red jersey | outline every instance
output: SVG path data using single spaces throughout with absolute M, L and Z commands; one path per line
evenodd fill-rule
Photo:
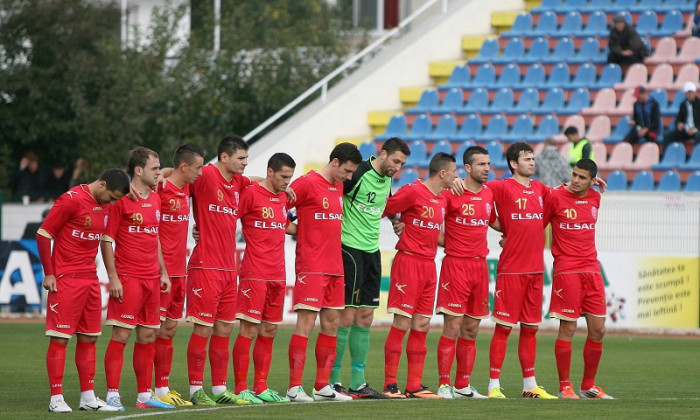
M 296 251 L 296 273 L 317 273 L 340 276 L 344 274 L 341 245 L 341 230 L 343 203 L 343 183 L 330 183 L 316 171 L 311 171 L 305 175 L 295 180 L 291 185 L 297 196 L 295 205 L 297 210 L 298 224 L 298 231 Z
M 192 253 L 189 262 L 189 268 L 216 269 L 233 271 L 237 269 L 235 259 L 235 239 L 238 210 L 239 194 L 241 190 L 250 184 L 250 180 L 239 174 L 234 175 L 230 181 L 226 180 L 214 163 L 202 167 L 202 173 L 193 184 L 190 191 L 193 198 L 193 214 L 197 228 L 200 233 L 200 238 Z
M 553 236 L 552 251 L 554 258 L 554 274 L 576 271 L 600 271 L 595 244 L 595 227 L 597 220 L 601 194 L 591 188 L 583 198 L 575 195 L 563 187 L 550 191 L 545 201 L 543 222 L 545 226 L 551 222 Z
M 125 274 L 138 277 L 148 277 L 157 276 L 160 272 L 160 267 L 157 255 L 159 236 L 160 213 L 161 203 L 160 197 L 155 193 L 150 193 L 147 199 L 139 197 L 137 202 L 127 197 L 123 197 L 112 206 L 105 236 L 115 241 L 115 264 L 118 274 Z
M 462 196 L 455 195 L 449 190 L 445 190 L 442 194 L 446 201 L 445 234 L 445 253 L 452 256 L 472 258 L 476 257 L 485 258 L 489 252 L 487 244 L 487 232 L 490 224 L 496 220 L 493 202 L 493 191 L 485 184 L 477 194 L 466 189 Z
M 40 227 L 54 238 L 52 257 L 56 277 L 66 274 L 96 274 L 96 264 L 95 260 L 100 241 L 107 227 L 110 204 L 99 204 L 90 193 L 87 183 L 72 188 L 57 199 L 47 217 Z
M 285 280 L 285 254 L 284 250 L 285 230 L 289 222 L 287 215 L 287 197 L 285 192 L 274 194 L 261 185 L 254 183 L 242 191 L 239 207 L 239 215 L 241 219 L 243 235 L 246 240 L 246 248 L 240 268 L 240 279 L 275 280 Z
M 189 196 L 189 184 L 185 184 L 183 189 L 168 181 L 165 186 L 158 191 L 161 201 L 161 220 L 159 232 L 163 256 L 168 273 L 170 277 L 179 277 L 186 276 L 187 238 L 190 217 Z
M 543 215 L 543 199 L 549 188 L 540 182 L 532 179 L 528 188 L 512 178 L 504 180 L 491 181 L 485 184 L 492 189 L 502 231 L 506 238 L 505 244 L 500 256 L 497 268 L 497 274 L 544 273 L 543 253 L 544 249 L 544 236 L 542 219 Z
M 445 217 L 446 198 L 442 195 L 435 195 L 419 180 L 418 180 L 399 189 L 396 194 L 388 199 L 384 215 L 390 215 L 401 213 L 401 221 L 406 225 L 396 246 L 397 250 L 404 251 L 419 256 L 432 259 L 436 256 L 438 239 Z

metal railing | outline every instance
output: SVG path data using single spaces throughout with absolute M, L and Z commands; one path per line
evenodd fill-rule
M 246 141 L 250 140 L 273 124 L 288 113 L 303 101 L 318 91 L 321 90 L 321 101 L 326 102 L 329 83 L 348 69 L 364 58 L 378 49 L 389 40 L 396 35 L 435 4 L 441 1 L 440 13 L 445 14 L 447 10 L 449 0 L 429 0 L 399 23 L 398 26 L 386 32 L 372 43 L 330 73 L 262 123 L 243 137 Z

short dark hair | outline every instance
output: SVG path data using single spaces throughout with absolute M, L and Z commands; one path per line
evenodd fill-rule
M 429 176 L 434 176 L 442 170 L 447 168 L 450 162 L 456 162 L 455 156 L 443 152 L 439 152 L 433 156 L 429 164 Z
M 220 160 L 221 153 L 225 153 L 229 155 L 233 155 L 237 150 L 242 150 L 247 151 L 249 147 L 245 140 L 241 137 L 237 135 L 229 135 L 220 140 L 217 149 L 217 159 Z
M 201 147 L 195 144 L 191 143 L 187 143 L 178 147 L 175 152 L 173 158 L 173 167 L 176 168 L 182 163 L 187 163 L 185 164 L 191 165 L 194 163 L 196 156 L 200 156 L 204 159 L 204 152 Z
M 521 152 L 530 152 L 534 153 L 533 148 L 528 144 L 524 142 L 517 142 L 510 145 L 506 151 L 505 157 L 508 164 L 508 168 L 510 169 L 511 173 L 514 173 L 514 169 L 511 167 L 510 162 L 513 161 L 517 162 Z
M 133 179 L 135 167 L 145 167 L 147 160 L 151 157 L 159 158 L 158 154 L 154 151 L 145 147 L 138 147 L 130 151 L 128 161 L 127 172 Z
M 98 181 L 105 181 L 106 185 L 106 189 L 110 191 L 120 191 L 125 195 L 129 193 L 130 187 L 130 183 L 131 181 L 129 175 L 121 169 L 117 168 L 112 168 L 106 170 L 99 175 Z
M 381 150 L 385 150 L 388 156 L 389 155 L 397 151 L 401 152 L 408 157 L 410 155 L 410 151 L 409 147 L 405 141 L 397 137 L 392 137 L 387 140 L 383 143 Z
M 331 153 L 329 157 L 329 162 L 333 161 L 334 159 L 338 159 L 339 164 L 343 165 L 342 164 L 348 161 L 356 164 L 360 164 L 363 160 L 362 156 L 358 149 L 356 145 L 348 142 L 343 142 L 335 146 Z
M 578 134 L 578 130 L 577 127 L 573 126 L 568 126 L 564 131 L 564 135 L 567 136 L 573 134 Z
M 463 154 L 463 164 L 467 165 L 467 164 L 471 165 L 473 162 L 473 156 L 477 154 L 481 154 L 488 155 L 488 151 L 484 148 L 479 146 L 472 146 L 468 148 L 467 148 Z
M 597 174 L 597 165 L 592 159 L 584 158 L 573 164 L 575 165 L 573 166 L 583 170 L 588 171 L 591 176 L 591 178 L 595 178 Z
M 296 168 L 296 163 L 291 156 L 285 153 L 274 153 L 268 161 L 267 167 L 272 169 L 274 172 L 278 172 L 284 167 L 289 167 L 293 169 Z

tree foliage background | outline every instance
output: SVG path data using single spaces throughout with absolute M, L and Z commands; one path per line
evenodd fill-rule
M 217 141 L 228 133 L 244 134 L 251 130 L 342 62 L 351 48 L 339 26 L 338 12 L 322 0 L 222 0 L 221 49 L 217 55 L 212 54 L 213 13 L 211 0 L 191 0 L 190 4 L 163 7 L 155 12 L 148 30 L 143 30 L 125 46 L 120 41 L 120 13 L 118 4 L 85 0 L 0 0 L 0 188 L 7 188 L 8 174 L 17 169 L 20 157 L 27 150 L 35 150 L 46 167 L 60 160 L 71 165 L 77 157 L 87 158 L 91 165 L 85 180 L 92 179 L 107 167 L 123 166 L 126 153 L 135 146 L 142 145 L 159 152 L 163 166 L 170 165 L 170 158 L 177 145 L 191 141 L 202 144 L 209 158 L 214 157 Z M 191 7 L 192 30 L 186 41 L 175 39 L 177 22 Z

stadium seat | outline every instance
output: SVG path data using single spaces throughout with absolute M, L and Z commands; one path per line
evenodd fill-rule
M 537 63 L 530 66 L 527 71 L 524 77 L 519 86 L 519 87 L 523 89 L 530 88 L 538 88 L 544 85 L 546 77 L 544 68 L 541 64 Z
M 647 170 L 651 170 L 652 165 L 659 163 L 659 148 L 656 143 L 648 142 L 641 145 L 634 162 L 624 168 L 626 170 L 632 171 Z
M 541 15 L 537 24 L 533 31 L 526 35 L 529 36 L 535 36 L 539 37 L 548 36 L 552 34 L 556 33 L 557 27 L 557 15 L 552 11 L 544 11 Z
M 377 154 L 377 150 L 376 143 L 372 141 L 368 141 L 360 144 L 358 148 L 362 156 L 365 160 L 372 156 L 374 156 Z
M 659 36 L 671 36 L 684 27 L 683 16 L 681 12 L 677 10 L 671 10 L 666 14 L 663 22 L 661 26 L 653 35 L 658 37 Z
M 592 37 L 595 36 L 607 36 L 609 33 L 609 29 L 607 23 L 607 17 L 605 13 L 599 10 L 595 10 L 594 12 L 590 14 L 587 24 L 581 33 L 581 35 Z
M 541 119 L 539 124 L 537 127 L 535 132 L 530 138 L 532 142 L 543 142 L 546 138 L 556 136 L 560 130 L 557 118 L 553 115 L 547 115 Z
M 453 140 L 463 142 L 470 141 L 474 139 L 481 134 L 482 128 L 482 124 L 480 116 L 478 114 L 472 113 L 464 120 L 458 132 L 455 136 Z
M 556 112 L 562 115 L 571 115 L 579 113 L 583 109 L 590 106 L 590 95 L 588 89 L 584 88 L 578 88 L 572 93 L 568 102 L 564 108 L 561 108 Z M 580 68 L 579 71 L 580 74 Z
M 429 163 L 434 156 L 439 153 L 443 153 L 452 154 L 452 148 L 450 142 L 447 140 L 441 140 L 436 143 L 427 158 L 423 163 L 419 163 L 419 167 L 427 168 L 429 165 Z
M 673 83 L 673 69 L 671 65 L 666 63 L 662 63 L 655 68 L 647 85 L 647 89 L 664 89 L 670 87 Z
M 487 126 L 484 132 L 479 136 L 475 139 L 482 142 L 486 141 L 499 140 L 507 133 L 507 122 L 505 117 L 499 114 L 492 117 Z
M 647 68 L 644 64 L 640 63 L 636 63 L 629 67 L 623 81 L 614 85 L 614 88 L 618 90 L 633 89 L 641 85 L 646 84 L 648 76 Z
M 648 171 L 643 170 L 638 172 L 634 178 L 630 187 L 630 191 L 645 192 L 650 192 L 654 190 L 654 182 L 652 173 Z
M 686 163 L 680 165 L 679 169 L 685 171 L 691 171 L 700 170 L 700 145 L 695 145 L 693 150 L 691 154 Z
M 457 125 L 455 117 L 451 114 L 444 114 L 439 120 L 434 131 L 425 138 L 426 141 L 438 141 L 446 139 L 451 139 L 456 135 L 457 131 Z
M 607 160 L 606 145 L 602 142 L 598 141 L 596 142 L 592 142 L 592 146 L 593 158 L 596 162 L 606 162 Z
M 494 59 L 498 58 L 500 51 L 498 39 L 486 39 L 483 43 L 479 52 L 477 56 L 469 59 L 469 63 L 472 64 L 482 65 L 490 62 Z
M 503 151 L 503 147 L 501 143 L 497 141 L 491 141 L 486 144 L 485 149 L 488 151 L 492 166 L 499 168 L 500 167 L 507 167 Z
M 681 104 L 685 99 L 685 95 L 682 89 L 677 91 L 673 101 L 669 104 L 666 108 L 660 107 L 660 111 L 661 115 L 671 115 L 675 117 L 679 111 Z
M 592 142 L 601 142 L 606 137 L 610 136 L 611 130 L 611 125 L 609 117 L 606 115 L 598 115 L 593 119 L 587 132 L 586 137 Z
M 490 87 L 495 83 L 496 77 L 495 73 L 495 69 L 493 65 L 489 63 L 485 63 L 480 66 L 477 71 L 472 82 L 468 87 L 471 88 L 486 87 Z
M 669 11 L 674 10 L 678 10 L 682 12 L 689 12 L 693 10 L 693 6 L 694 2 L 690 2 L 687 0 L 666 0 L 662 5 L 658 6 L 658 10 Z
M 569 62 L 574 63 L 592 63 L 596 64 L 605 62 L 605 58 L 601 57 L 600 46 L 599 41 L 593 37 L 589 37 L 585 39 L 578 52 L 574 57 L 568 60 Z
M 669 170 L 663 174 L 659 182 L 657 190 L 660 192 L 679 192 L 681 188 L 681 180 L 679 174 L 675 171 Z
M 443 101 L 437 106 L 431 109 L 430 112 L 432 114 L 441 115 L 445 114 L 454 113 L 462 109 L 464 104 L 464 95 L 462 89 L 458 88 L 451 88 L 447 93 Z
M 542 62 L 548 58 L 550 53 L 549 46 L 549 42 L 546 38 L 542 37 L 538 37 L 532 44 L 530 48 L 527 52 L 524 57 L 520 57 L 516 60 L 520 63 L 525 64 L 532 64 Z
M 627 142 L 621 142 L 616 144 L 611 153 L 610 157 L 607 161 L 597 160 L 599 169 L 616 170 L 624 168 L 626 166 L 631 164 L 633 160 L 633 149 L 631 144 Z
M 619 83 L 622 79 L 622 72 L 620 66 L 616 64 L 609 64 L 605 66 L 600 77 L 594 86 L 588 88 L 600 89 L 608 87 L 613 87 L 615 83 Z
M 392 137 L 398 137 L 402 138 L 406 135 L 407 129 L 407 123 L 405 115 L 401 114 L 396 115 L 392 116 L 388 124 L 385 132 L 375 136 L 375 139 L 379 141 L 383 141 L 388 139 Z
M 425 139 L 432 131 L 432 127 L 431 120 L 429 116 L 425 114 L 421 114 L 414 120 L 413 124 L 409 133 L 405 135 L 404 139 L 407 141 L 412 141 L 421 139 Z
M 577 10 L 573 10 L 568 12 L 565 16 L 561 26 L 559 27 L 557 31 L 548 36 L 556 38 L 559 37 L 567 37 L 576 35 L 582 31 L 582 20 L 581 15 Z
M 675 169 L 679 167 L 685 163 L 685 148 L 684 144 L 680 143 L 672 143 L 665 148 L 662 160 L 657 164 L 652 166 L 652 170 L 668 170 Z
M 409 167 L 416 166 L 422 163 L 426 158 L 427 154 L 427 150 L 425 142 L 421 140 L 417 140 L 410 143 L 410 148 L 411 154 L 407 157 L 407 161 L 404 167 Z
M 495 87 L 502 88 L 507 88 L 517 86 L 520 82 L 520 69 L 518 65 L 513 63 L 511 63 L 506 66 L 503 69 L 500 76 L 497 81 Z
M 517 15 L 512 27 L 507 31 L 501 34 L 500 36 L 505 38 L 518 37 L 522 36 L 528 33 L 532 30 L 532 14 L 525 12 L 523 12 Z
M 559 8 L 559 10 L 566 11 L 576 11 L 583 10 L 587 4 L 587 0 L 564 0 L 564 1 L 563 5 Z
M 570 83 L 564 87 L 570 89 L 586 88 L 594 84 L 596 79 L 596 71 L 595 66 L 590 63 L 585 63 L 579 67 L 574 78 Z
M 554 49 L 548 57 L 545 57 L 540 61 L 547 64 L 553 64 L 561 62 L 570 62 L 574 58 L 575 54 L 575 49 L 573 40 L 569 37 L 561 37 L 558 42 Z
M 461 142 L 459 147 L 454 155 L 457 161 L 457 166 L 461 166 L 462 164 L 463 156 L 466 150 L 470 147 L 475 146 L 475 143 L 474 143 L 470 141 L 463 141 L 465 142 Z
M 557 87 L 555 87 L 548 90 L 546 95 L 540 107 L 531 108 L 530 111 L 535 114 L 544 114 L 557 113 L 565 107 L 564 91 Z
M 396 182 L 396 188 L 399 188 L 405 185 L 412 183 L 418 179 L 418 175 L 417 171 L 411 168 L 405 167 L 402 171 Z
M 653 89 L 649 94 L 649 98 L 655 99 L 659 105 L 660 112 L 664 109 L 668 108 L 669 104 L 668 103 L 668 95 L 665 89 Z
M 490 61 L 495 64 L 506 64 L 519 61 L 519 60 L 525 53 L 525 49 L 523 40 L 518 37 L 510 38 L 504 49 L 503 53 L 501 57 L 494 58 Z
M 686 183 L 684 191 L 687 192 L 696 192 L 700 193 L 700 171 L 696 171 L 691 174 L 686 182 Z
M 649 35 L 653 36 L 656 35 L 658 28 L 658 18 L 656 13 L 652 10 L 645 10 L 640 16 L 637 24 L 635 29 L 636 29 L 640 36 L 644 36 Z
M 553 68 L 546 82 L 545 87 L 561 87 L 565 86 L 569 84 L 571 79 L 569 66 L 565 63 L 557 63 Z
M 684 42 L 678 54 L 673 56 L 669 58 L 668 62 L 673 64 L 677 64 L 690 63 L 694 62 L 696 58 L 700 57 L 700 38 L 694 37 L 688 37 Z
M 663 4 L 664 0 L 639 0 L 639 4 L 629 9 L 635 13 L 641 13 L 647 10 L 657 10 Z
M 469 113 L 480 112 L 488 108 L 489 102 L 488 91 L 483 88 L 478 88 L 472 92 L 467 103 L 463 109 L 460 113 Z
M 628 11 L 632 8 L 636 6 L 637 0 L 616 0 L 614 4 L 610 6 L 608 6 L 605 10 L 609 12 L 619 12 Z
M 459 65 L 454 68 L 447 82 L 439 85 L 439 89 L 461 88 L 468 84 L 469 84 L 471 78 L 470 67 L 466 65 Z
M 521 114 L 515 121 L 513 125 L 511 132 L 506 134 L 501 137 L 501 140 L 505 142 L 510 142 L 525 141 L 530 140 L 533 132 L 533 122 L 530 116 L 526 114 Z
M 562 0 L 542 0 L 541 5 L 533 9 L 533 12 L 540 13 L 544 12 L 545 11 L 555 10 L 559 8 L 561 6 Z
M 535 112 L 539 106 L 539 93 L 537 89 L 529 88 L 523 91 L 517 104 L 513 109 L 513 112 L 518 113 L 522 113 Z
M 679 71 L 676 80 L 671 84 L 666 86 L 667 89 L 682 89 L 683 85 L 687 82 L 692 82 L 697 85 L 700 77 L 700 73 L 698 65 L 689 63 L 682 66 Z
M 620 116 L 632 115 L 633 111 L 633 106 L 637 99 L 634 96 L 634 89 L 628 89 L 623 93 L 621 98 L 617 106 L 613 109 L 608 112 L 610 116 Z
M 567 117 L 564 123 L 561 127 L 562 131 L 571 126 L 576 127 L 579 133 L 585 133 L 586 130 L 584 118 L 580 115 L 572 115 Z M 557 140 L 561 142 L 566 142 L 568 145 L 568 139 L 562 134 L 556 136 Z
M 502 88 L 497 91 L 495 98 L 487 110 L 482 110 L 482 113 L 487 114 L 496 114 L 506 112 L 512 109 L 514 105 L 514 97 L 512 89 L 506 88 Z
M 406 114 L 421 114 L 429 112 L 434 109 L 438 107 L 439 103 L 439 99 L 438 90 L 430 88 L 423 91 L 416 106 L 413 107 L 406 110 Z
M 606 181 L 607 183 L 607 191 L 627 191 L 627 176 L 625 172 L 621 170 L 616 170 L 611 172 Z
M 674 38 L 670 37 L 664 37 L 658 42 L 654 51 L 653 55 L 645 59 L 644 62 L 647 64 L 657 64 L 669 62 L 671 59 L 676 57 L 677 49 L 676 42 Z
M 611 135 L 603 139 L 604 143 L 621 143 L 624 137 L 628 134 L 632 127 L 628 122 L 630 119 L 630 115 L 624 115 L 618 122 L 614 130 Z M 628 142 L 624 144 L 629 144 Z
M 591 107 L 585 108 L 581 111 L 581 114 L 586 115 L 594 115 L 605 114 L 609 112 L 615 108 L 616 102 L 616 96 L 615 91 L 611 88 L 604 88 L 599 91 L 595 98 L 593 103 Z

